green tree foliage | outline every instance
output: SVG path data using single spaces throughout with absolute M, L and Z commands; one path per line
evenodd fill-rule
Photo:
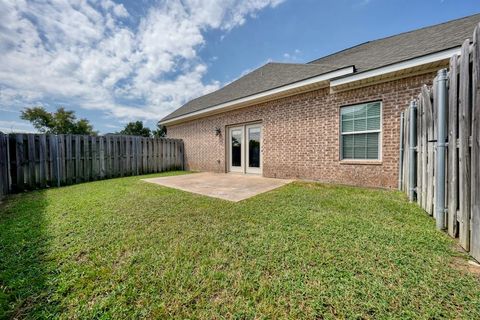
M 124 129 L 119 132 L 120 134 L 127 135 L 141 136 L 145 137 L 149 137 L 151 136 L 151 132 L 150 128 L 144 126 L 142 121 L 136 121 L 134 122 L 130 122 L 126 125 Z
M 159 123 L 161 122 L 158 122 L 157 125 L 157 129 L 152 131 L 152 133 L 154 137 L 166 137 L 167 133 L 167 128 L 164 126 Z
M 54 112 L 48 112 L 42 107 L 34 107 L 30 108 L 25 108 L 21 113 L 21 119 L 30 121 L 37 130 L 43 133 L 54 134 L 79 134 L 96 135 L 96 133 L 93 129 L 93 127 L 87 119 L 83 119 L 77 120 L 74 111 L 68 111 L 61 107 Z

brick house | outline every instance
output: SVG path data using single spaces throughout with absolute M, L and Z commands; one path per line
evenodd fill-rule
M 190 170 L 260 174 L 266 177 L 294 178 L 363 186 L 394 188 L 398 184 L 400 114 L 412 99 L 418 95 L 423 84 L 430 84 L 437 71 L 447 66 L 450 56 L 460 53 L 460 46 L 463 40 L 470 37 L 475 26 L 480 20 L 480 14 L 475 15 L 369 42 L 326 56 L 305 64 L 269 63 L 216 91 L 193 100 L 187 103 L 161 120 L 162 125 L 167 126 L 168 137 L 183 139 L 185 148 L 185 167 Z

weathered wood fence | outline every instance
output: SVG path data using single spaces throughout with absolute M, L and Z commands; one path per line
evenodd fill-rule
M 436 77 L 432 88 L 424 86 L 419 96 L 403 114 L 405 120 L 403 124 L 403 167 L 400 172 L 401 189 L 410 194 L 410 199 L 416 201 L 423 209 L 437 220 L 437 226 L 441 226 L 453 237 L 458 237 L 461 246 L 480 262 L 480 25 L 475 28 L 472 44 L 468 38 L 463 44 L 460 55 L 451 57 L 445 89 L 438 87 L 443 83 Z M 446 90 L 445 103 L 439 106 L 439 102 L 442 98 L 442 90 Z M 444 172 L 440 169 L 443 158 L 441 150 L 444 150 L 445 161 Z M 436 207 L 439 203 L 444 204 L 444 208 Z M 444 119 L 442 124 L 438 119 Z M 440 183 L 445 179 L 445 184 Z M 444 137 L 442 131 L 446 132 Z
M 170 170 L 183 169 L 183 142 L 177 139 L 157 138 L 112 135 L 106 136 L 65 135 L 25 134 L 0 134 L 0 195 L 47 187 L 68 185 L 82 182 L 126 176 L 160 172 Z

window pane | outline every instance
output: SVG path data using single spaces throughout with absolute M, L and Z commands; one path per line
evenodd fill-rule
M 367 159 L 379 159 L 379 133 L 369 133 L 371 134 L 367 134 L 367 150 L 366 155 L 367 153 Z
M 354 118 L 354 114 L 355 108 L 353 107 L 345 107 L 341 109 L 342 120 L 347 120 L 352 119 Z
M 248 166 L 251 167 L 259 168 L 260 166 L 260 128 L 249 128 L 248 130 L 249 148 L 248 153 L 249 151 L 248 158 L 249 162 Z
M 358 105 L 356 106 L 355 107 L 354 118 L 356 119 L 361 118 L 365 118 L 367 114 L 367 110 L 366 105 Z
M 366 130 L 379 130 L 380 128 L 380 117 L 376 117 L 372 118 L 367 118 Z
M 342 136 L 342 159 L 379 159 L 379 133 L 365 133 L 361 134 L 351 134 Z
M 241 159 L 242 139 L 242 131 L 240 130 L 232 130 L 231 133 L 232 145 L 231 143 L 232 153 L 231 165 L 240 167 L 241 165 Z
M 354 158 L 357 159 L 365 159 L 366 157 L 366 134 L 357 134 L 359 135 L 354 135 Z
M 354 124 L 353 120 L 344 120 L 342 123 L 342 132 L 353 132 L 354 130 Z
M 367 117 L 380 117 L 380 102 L 374 102 L 376 103 L 371 103 L 367 105 Z
M 361 118 L 363 119 L 355 119 L 354 122 L 354 131 L 365 131 L 367 127 L 367 123 L 365 118 Z
M 353 149 L 354 145 L 354 135 L 345 135 L 343 136 L 342 137 L 342 146 L 343 150 L 342 157 L 344 159 L 353 159 L 354 157 Z

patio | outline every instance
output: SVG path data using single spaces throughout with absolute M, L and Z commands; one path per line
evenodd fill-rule
M 203 172 L 185 175 L 160 177 L 156 178 L 142 179 L 144 181 L 189 192 L 231 201 L 237 202 L 277 188 L 292 182 L 291 180 L 268 178 L 255 175 L 249 175 L 229 173 L 228 174 L 220 173 Z

